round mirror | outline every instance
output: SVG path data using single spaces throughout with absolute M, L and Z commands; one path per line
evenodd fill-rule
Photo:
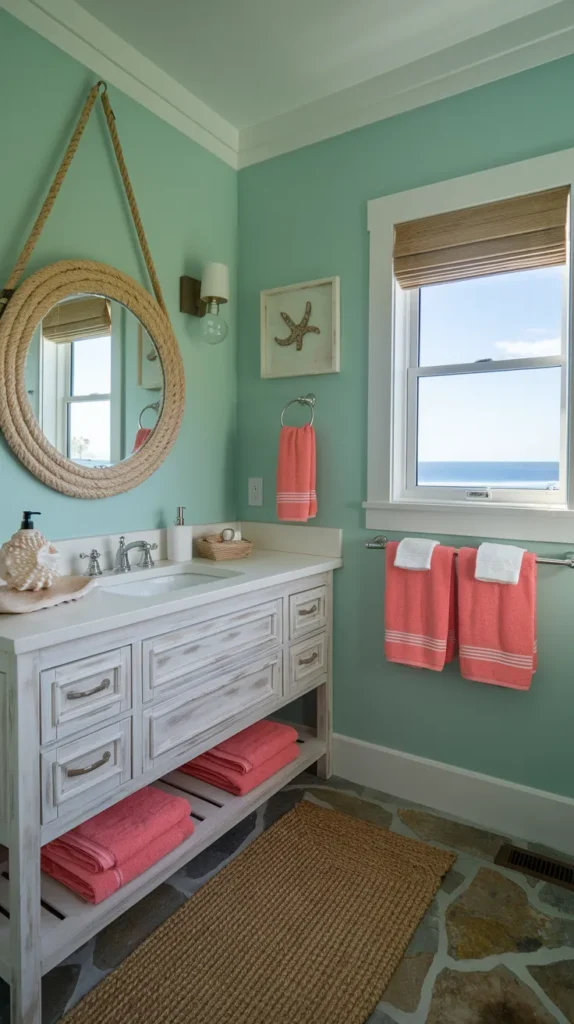
M 183 415 L 185 383 L 182 359 L 160 293 L 157 300 L 133 279 L 109 265 L 74 259 L 53 264 L 28 277 L 11 296 L 0 319 L 0 429 L 20 461 L 45 484 L 67 495 L 83 498 L 109 497 L 137 486 L 159 467 L 176 439 Z
M 75 463 L 91 469 L 109 467 L 128 458 L 149 440 L 161 416 L 164 385 L 162 362 L 157 348 L 137 316 L 122 303 L 101 295 L 82 293 L 60 301 L 49 310 L 33 333 L 26 356 L 25 375 L 28 399 L 43 435 L 58 452 Z

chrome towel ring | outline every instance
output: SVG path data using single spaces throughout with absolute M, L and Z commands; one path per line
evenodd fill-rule
M 144 412 L 148 409 L 152 409 L 159 412 L 160 405 L 160 401 L 155 401 L 157 402 L 150 403 L 144 407 L 141 411 L 139 415 L 138 422 L 139 429 L 143 429 L 142 419 Z
M 301 396 L 289 401 L 284 407 L 281 414 L 281 426 L 284 426 L 284 416 L 287 409 L 292 405 L 297 403 L 303 405 L 307 405 L 311 410 L 311 419 L 309 425 L 313 427 L 314 419 L 314 408 L 316 401 L 316 396 L 312 393 L 302 396 Z

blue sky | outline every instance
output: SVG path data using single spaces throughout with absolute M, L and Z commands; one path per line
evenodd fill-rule
M 428 378 L 419 381 L 419 461 L 557 461 L 559 457 L 560 433 L 560 370 L 556 368 Z M 558 354 L 560 350 L 564 266 L 520 272 L 426 287 L 421 290 L 420 364 L 424 366 L 469 362 L 489 358 L 497 360 Z

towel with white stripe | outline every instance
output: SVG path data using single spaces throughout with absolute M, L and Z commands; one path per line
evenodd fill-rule
M 536 556 L 528 551 L 522 555 L 519 579 L 515 586 L 492 582 L 485 583 L 477 578 L 477 550 L 470 548 L 461 548 L 458 560 L 458 628 L 460 667 L 462 676 L 467 679 L 522 690 L 529 690 L 537 664 L 536 625 Z
M 399 567 L 397 556 L 398 542 L 389 542 L 386 547 L 385 622 L 385 654 L 388 661 L 441 672 L 446 662 L 452 661 L 456 653 L 454 548 L 438 545 L 431 541 L 428 570 L 415 572 Z

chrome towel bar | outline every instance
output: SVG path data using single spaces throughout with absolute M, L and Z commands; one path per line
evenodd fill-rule
M 557 558 L 549 558 L 536 555 L 536 563 L 557 565 L 574 569 L 574 552 L 567 552 L 565 558 L 561 559 Z M 365 542 L 365 547 L 369 549 L 384 550 L 388 542 L 388 538 L 384 535 L 376 535 L 372 541 Z M 459 553 L 455 548 L 455 554 Z

